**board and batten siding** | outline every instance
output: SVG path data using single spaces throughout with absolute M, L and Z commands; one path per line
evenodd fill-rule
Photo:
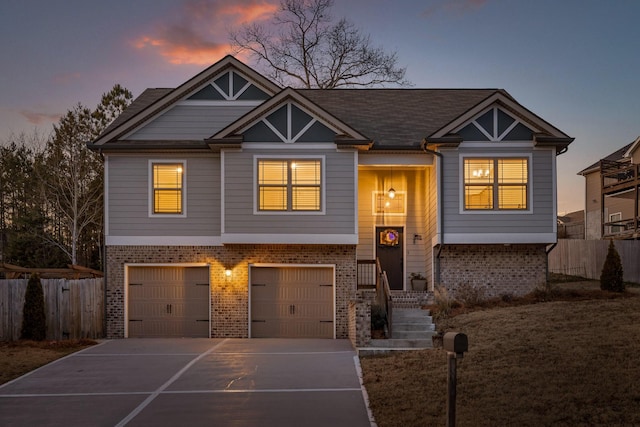
M 270 151 L 267 155 L 285 158 L 293 158 L 307 156 L 324 156 L 324 182 L 326 187 L 324 191 L 324 214 L 310 213 L 274 213 L 254 213 L 256 177 L 257 173 L 254 169 L 254 157 L 265 155 L 266 152 L 246 149 L 241 152 L 229 151 L 224 153 L 224 191 L 225 195 L 224 210 L 224 234 L 339 234 L 354 235 L 356 231 L 355 216 L 355 152 L 340 152 L 325 150 L 292 150 Z
M 201 153 L 197 155 L 182 153 L 169 154 L 126 155 L 128 156 L 109 155 L 106 164 L 108 168 L 108 236 L 220 236 L 220 155 L 213 153 Z M 169 218 L 160 216 L 149 217 L 150 186 L 149 179 L 149 160 L 186 160 L 186 216 Z
M 447 233 L 466 234 L 522 234 L 540 233 L 544 234 L 553 233 L 556 216 L 554 209 L 554 150 L 539 150 L 511 148 L 497 149 L 462 149 L 456 150 L 442 150 L 443 156 L 443 195 L 442 200 L 444 212 L 444 238 L 447 243 Z M 461 188 L 462 172 L 460 168 L 460 156 L 500 157 L 501 153 L 506 156 L 513 155 L 531 156 L 532 160 L 530 167 L 532 179 L 529 190 L 533 192 L 531 213 L 517 212 L 512 213 L 495 211 L 478 213 L 460 212 L 462 193 Z M 518 243 L 528 243 L 524 241 Z
M 129 135 L 126 139 L 135 140 L 202 140 L 210 137 L 254 108 L 256 106 L 242 105 L 234 105 L 230 101 L 228 106 L 200 106 L 178 105 L 162 114 Z

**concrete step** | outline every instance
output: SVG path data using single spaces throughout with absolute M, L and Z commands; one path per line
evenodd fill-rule
M 419 340 L 423 339 L 427 340 L 431 340 L 431 336 L 435 334 L 435 331 L 400 331 L 394 328 L 392 332 L 393 339 L 398 339 Z
M 433 348 L 431 336 L 430 338 L 412 339 L 372 339 L 369 348 L 403 349 L 416 349 Z
M 404 322 L 393 322 L 392 326 L 394 331 L 431 331 L 435 330 L 435 324 L 431 323 L 421 322 L 412 322 L 408 323 Z

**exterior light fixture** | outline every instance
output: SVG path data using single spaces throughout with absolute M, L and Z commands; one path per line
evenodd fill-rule
M 226 269 L 225 272 L 225 276 L 228 278 L 230 278 L 232 274 L 232 270 L 230 269 Z
M 392 186 L 388 191 L 388 196 L 390 199 L 394 199 L 396 194 L 395 190 Z

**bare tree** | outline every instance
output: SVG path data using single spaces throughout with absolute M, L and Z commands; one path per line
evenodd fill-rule
M 86 144 L 96 138 L 106 127 L 129 103 L 132 97 L 131 92 L 116 84 L 110 92 L 103 94 L 101 102 L 94 111 L 79 104 L 64 115 L 54 127 L 54 134 L 47 144 L 41 169 L 39 174 L 42 178 L 44 197 L 50 208 L 53 223 L 57 229 L 52 242 L 67 254 L 71 263 L 76 264 L 78 259 L 78 250 L 84 245 L 96 246 L 95 234 L 101 234 L 103 219 L 103 165 L 99 155 L 89 150 Z
M 330 89 L 339 87 L 382 86 L 389 84 L 404 86 L 412 85 L 405 78 L 406 67 L 399 67 L 396 52 L 389 53 L 380 47 L 373 46 L 369 35 L 364 34 L 350 22 L 343 18 L 335 22 L 329 12 L 333 5 L 333 0 L 281 0 L 280 7 L 268 26 L 257 23 L 244 24 L 239 30 L 230 32 L 230 39 L 237 53 L 245 51 L 250 53 L 259 65 L 267 66 L 264 70 L 265 75 L 284 86 Z

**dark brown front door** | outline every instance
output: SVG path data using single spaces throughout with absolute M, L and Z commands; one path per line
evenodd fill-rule
M 403 227 L 376 227 L 376 257 L 379 259 L 382 270 L 386 272 L 389 283 L 391 289 L 396 290 L 402 290 L 404 281 L 403 252 L 404 239 L 403 238 Z

